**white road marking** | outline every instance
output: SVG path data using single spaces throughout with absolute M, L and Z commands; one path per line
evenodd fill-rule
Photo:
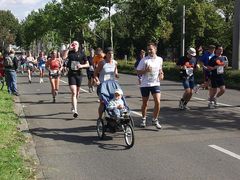
M 84 89 L 80 88 L 81 91 L 88 93 L 88 91 Z M 66 84 L 67 84 L 67 82 L 63 80 L 59 80 L 62 82 Z
M 222 152 L 228 155 L 240 160 L 240 155 L 237 154 L 223 148 L 216 145 L 207 145 L 210 147 Z
M 141 113 L 134 111 L 132 111 L 130 112 L 141 117 L 143 115 Z
M 232 105 L 226 104 L 217 102 L 218 105 L 229 107 L 235 107 Z M 207 101 L 207 99 L 199 98 L 197 97 L 193 97 L 193 99 L 194 99 L 202 101 Z

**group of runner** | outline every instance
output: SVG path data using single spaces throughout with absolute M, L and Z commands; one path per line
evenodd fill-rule
M 83 69 L 86 69 L 88 81 L 89 94 L 95 91 L 95 86 L 99 87 L 104 81 L 113 80 L 118 77 L 117 61 L 114 60 L 113 56 L 114 52 L 112 48 L 108 48 L 104 51 L 100 48 L 90 50 L 90 55 L 86 56 L 81 50 L 77 41 L 73 41 L 67 50 L 65 50 L 61 53 L 55 50 L 51 51 L 50 55 L 46 56 L 44 52 L 40 52 L 37 58 L 33 57 L 30 52 L 25 53 L 19 58 L 20 65 L 20 69 L 23 74 L 25 70 L 28 72 L 28 80 L 30 84 L 32 81 L 32 74 L 38 67 L 39 71 L 39 83 L 43 83 L 45 70 L 47 68 L 51 87 L 51 92 L 53 99 L 53 103 L 56 102 L 56 96 L 58 96 L 60 76 L 67 70 L 68 83 L 71 93 L 71 99 L 72 105 L 71 109 L 74 118 L 78 117 L 78 112 L 77 103 L 80 93 L 80 88 L 82 81 Z M 180 75 L 182 79 L 182 83 L 184 88 L 184 93 L 179 102 L 179 107 L 182 111 L 190 108 L 187 105 L 196 89 L 194 80 L 194 71 L 199 67 L 198 64 L 202 66 L 204 74 L 204 83 L 196 88 L 208 88 L 209 92 L 209 108 L 214 108 L 217 104 L 217 99 L 225 92 L 225 88 L 223 76 L 224 70 L 228 63 L 226 57 L 222 56 L 223 50 L 222 46 L 216 46 L 210 45 L 207 51 L 202 56 L 196 57 L 196 50 L 193 48 L 189 48 L 186 55 L 182 57 L 180 57 L 176 64 L 180 69 Z M 160 82 L 164 77 L 164 73 L 162 67 L 163 63 L 163 59 L 157 55 L 157 46 L 153 43 L 149 43 L 147 46 L 147 56 L 145 56 L 145 51 L 141 49 L 140 57 L 135 65 L 142 97 L 142 104 L 141 108 L 142 114 L 142 119 L 141 126 L 146 127 L 146 117 L 150 93 L 152 94 L 154 101 L 154 109 L 152 117 L 152 122 L 158 130 L 162 128 L 158 119 L 160 111 L 160 101 L 161 97 Z M 102 118 L 103 105 L 100 101 L 98 110 L 99 118 Z
M 182 79 L 182 83 L 185 91 L 182 97 L 179 102 L 179 108 L 182 110 L 190 108 L 187 105 L 191 98 L 193 94 L 195 88 L 195 92 L 198 92 L 199 88 L 208 89 L 209 93 L 208 102 L 209 100 L 208 107 L 211 108 L 215 108 L 217 105 L 217 99 L 225 93 L 224 73 L 224 69 L 228 66 L 228 61 L 227 57 L 222 55 L 223 53 L 223 47 L 220 45 L 215 46 L 210 44 L 208 48 L 200 57 L 196 57 L 196 50 L 193 48 L 189 48 L 186 55 L 182 57 L 180 57 L 176 64 L 180 69 L 180 74 Z M 201 65 L 203 72 L 203 82 L 200 86 L 195 87 L 194 77 L 194 73 L 196 69 L 200 67 Z

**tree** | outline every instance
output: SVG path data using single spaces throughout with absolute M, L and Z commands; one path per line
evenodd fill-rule
M 1 50 L 3 50 L 10 44 L 15 44 L 15 40 L 19 29 L 19 23 L 17 19 L 15 17 L 11 12 L 11 11 L 0 10 L 0 45 Z

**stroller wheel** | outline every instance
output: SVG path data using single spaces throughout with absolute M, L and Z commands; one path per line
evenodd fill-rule
M 125 142 L 127 146 L 127 148 L 131 148 L 134 144 L 134 132 L 132 126 L 128 124 L 127 124 L 123 126 L 124 130 L 123 128 L 124 134 L 124 136 Z
M 134 127 L 134 121 L 132 117 L 130 116 L 129 115 L 130 122 L 129 122 L 132 127 L 133 129 Z
M 98 119 L 97 122 L 97 133 L 99 138 L 102 139 L 104 138 L 105 134 L 105 129 L 104 124 L 102 119 Z

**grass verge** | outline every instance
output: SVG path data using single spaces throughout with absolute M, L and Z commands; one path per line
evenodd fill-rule
M 26 160 L 23 156 L 20 150 L 21 146 L 25 143 L 25 139 L 24 134 L 18 131 L 17 127 L 20 123 L 20 119 L 18 117 L 14 112 L 14 103 L 12 95 L 11 97 L 5 90 L 0 92 L 0 147 L 0 180 L 8 180 L 12 179 L 16 180 L 25 179 L 33 179 L 33 173 L 31 172 L 31 168 L 27 168 Z

